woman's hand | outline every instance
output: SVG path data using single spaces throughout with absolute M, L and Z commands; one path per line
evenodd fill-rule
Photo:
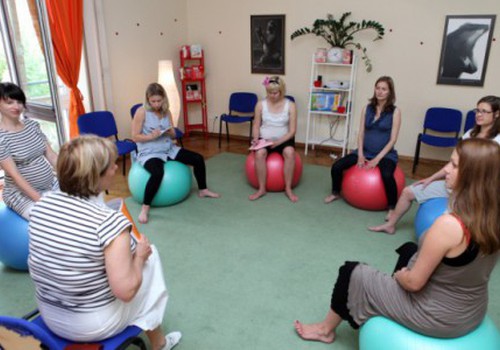
M 426 189 L 425 188 L 433 181 L 430 176 L 426 178 L 422 179 L 415 182 L 414 185 L 422 185 L 422 188 Z
M 149 240 L 145 235 L 141 235 L 141 238 L 137 243 L 135 254 L 138 259 L 140 259 L 145 262 L 149 257 L 152 253 L 152 250 L 151 245 Z
M 361 168 L 365 167 L 366 162 L 367 162 L 366 158 L 362 155 L 359 155 L 358 153 L 358 157 L 357 166 Z
M 251 145 L 254 146 L 258 144 L 259 140 L 258 138 L 255 138 L 251 140 Z
M 153 140 L 157 139 L 158 138 L 162 135 L 162 131 L 159 129 L 155 129 L 148 135 L 150 135 L 150 139 Z
M 372 160 L 366 162 L 365 167 L 366 169 L 370 169 L 374 168 L 378 165 L 379 161 L 377 158 L 375 158 L 371 159 Z

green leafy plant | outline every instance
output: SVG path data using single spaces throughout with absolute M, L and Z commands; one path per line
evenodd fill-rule
M 327 14 L 327 19 L 316 19 L 311 27 L 304 27 L 294 31 L 291 35 L 292 40 L 300 36 L 307 34 L 313 34 L 321 37 L 332 47 L 346 48 L 353 47 L 361 51 L 361 57 L 365 63 L 366 71 L 369 72 L 372 70 L 372 64 L 366 53 L 366 48 L 359 43 L 355 41 L 354 36 L 358 32 L 366 30 L 374 30 L 376 33 L 375 41 L 382 39 L 385 33 L 383 25 L 376 21 L 370 20 L 362 20 L 361 22 L 347 21 L 347 19 L 351 14 L 351 12 L 346 12 L 341 15 L 340 19 L 336 20 L 332 14 Z

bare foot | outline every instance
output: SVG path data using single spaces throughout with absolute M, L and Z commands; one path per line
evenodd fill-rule
M 139 223 L 144 224 L 146 224 L 148 221 L 148 217 L 150 206 L 146 205 L 143 205 L 141 209 L 141 211 L 138 218 Z
M 339 195 L 331 194 L 326 197 L 325 196 L 324 203 L 326 204 L 330 203 L 340 198 L 340 196 Z
M 394 225 L 389 223 L 386 223 L 378 226 L 374 226 L 368 227 L 369 231 L 388 233 L 386 234 L 391 234 L 391 235 L 395 233 L 396 229 Z
M 213 192 L 207 189 L 204 189 L 199 191 L 198 196 L 201 198 L 207 197 L 208 198 L 220 198 L 220 194 Z
M 326 330 L 322 323 L 308 324 L 303 324 L 297 320 L 294 323 L 295 329 L 297 333 L 301 338 L 305 340 L 309 340 L 318 341 L 326 343 L 330 343 L 334 342 L 335 338 L 335 332 Z
M 389 209 L 385 218 L 385 221 L 389 221 L 391 216 L 393 215 L 394 211 L 394 209 Z
M 296 203 L 297 202 L 299 198 L 293 193 L 291 189 L 290 190 L 286 190 L 285 192 L 287 197 L 289 198 L 292 203 Z
M 256 200 L 260 198 L 266 194 L 266 191 L 264 190 L 259 190 L 253 194 L 252 194 L 247 198 L 252 201 Z

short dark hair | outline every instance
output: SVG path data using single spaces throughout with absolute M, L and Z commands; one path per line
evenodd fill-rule
M 25 94 L 21 88 L 17 85 L 13 83 L 7 82 L 3 83 L 0 83 L 0 98 L 1 100 L 12 99 L 21 102 L 25 107 L 26 103 L 26 98 Z

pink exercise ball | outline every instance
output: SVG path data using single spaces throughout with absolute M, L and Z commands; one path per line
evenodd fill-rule
M 360 209 L 378 211 L 387 209 L 388 203 L 384 187 L 379 168 L 377 167 L 370 169 L 361 168 L 357 166 L 353 166 L 344 172 L 342 184 L 342 197 L 351 205 Z M 394 173 L 399 197 L 405 185 L 405 177 L 403 172 L 399 166 L 397 166 Z
M 284 172 L 284 161 L 283 157 L 280 153 L 275 152 L 268 154 L 266 161 L 266 190 L 270 192 L 279 192 L 284 191 L 285 187 Z M 251 152 L 247 157 L 245 167 L 248 181 L 253 188 L 258 188 L 258 182 L 255 167 L 255 152 Z M 295 164 L 294 173 L 292 181 L 292 187 L 295 187 L 299 183 L 303 168 L 300 156 L 296 151 L 295 153 Z

